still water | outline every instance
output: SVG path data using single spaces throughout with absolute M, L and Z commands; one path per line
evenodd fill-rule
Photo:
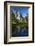
M 20 36 L 28 36 L 28 28 L 24 27 L 25 28 L 18 26 L 17 27 L 12 29 L 12 36 L 14 37 L 17 36 L 15 37 Z

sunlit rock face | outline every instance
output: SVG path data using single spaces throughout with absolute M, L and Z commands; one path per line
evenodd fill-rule
M 20 15 L 19 10 L 16 14 L 16 19 L 20 20 Z
M 13 9 L 12 11 L 15 15 L 15 18 L 21 22 L 22 22 L 23 19 L 26 23 L 26 17 L 29 18 L 26 16 L 23 15 L 23 17 L 19 11 L 15 11 L 15 13 Z
M 14 10 L 11 11 L 15 14 L 15 18 L 19 20 L 20 20 L 20 15 L 19 11 L 15 12 L 14 11 Z

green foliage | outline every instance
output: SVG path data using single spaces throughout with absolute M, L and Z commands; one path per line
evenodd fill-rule
M 23 27 L 28 27 L 28 19 L 26 23 L 23 19 L 22 22 L 20 22 L 21 20 L 20 21 L 15 18 L 15 14 L 13 13 L 12 12 L 10 19 L 11 17 L 11 21 L 10 22 L 13 26 L 14 27 L 18 26 Z M 27 20 L 27 17 L 26 18 Z

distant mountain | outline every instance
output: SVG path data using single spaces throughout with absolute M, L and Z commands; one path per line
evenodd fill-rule
M 12 9 L 13 14 L 14 14 L 16 19 L 20 21 L 24 21 L 22 20 L 26 21 L 24 22 L 28 21 L 28 15 L 26 16 L 23 15 L 22 17 L 22 14 L 18 11 L 13 12 L 15 11 L 13 10 Z

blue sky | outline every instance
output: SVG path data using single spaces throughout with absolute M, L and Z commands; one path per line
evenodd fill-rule
M 28 12 L 28 7 L 11 7 L 10 9 L 12 13 L 12 9 L 13 10 L 15 11 L 13 12 L 18 11 L 23 15 L 21 16 L 27 16 Z

